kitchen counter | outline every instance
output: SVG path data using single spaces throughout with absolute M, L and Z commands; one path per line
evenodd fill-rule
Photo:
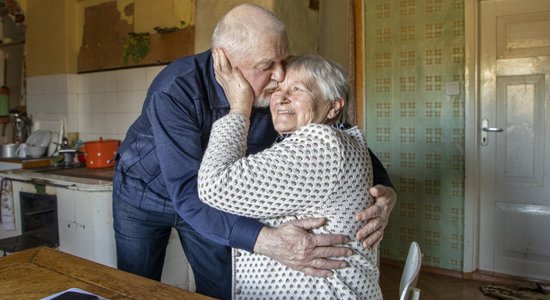
M 51 158 L 45 157 L 41 158 L 0 158 L 0 163 L 5 163 L 9 165 L 18 166 L 20 166 L 17 168 L 21 168 L 25 169 L 29 168 L 46 167 L 50 165 L 50 162 Z
M 37 184 L 58 186 L 70 189 L 101 191 L 108 191 L 112 190 L 112 179 L 114 172 L 114 168 L 108 168 L 94 169 L 82 167 L 70 168 L 59 168 L 45 167 L 43 168 L 21 169 L 6 170 L 0 172 L 0 177 Z
M 103 180 L 104 181 L 112 181 L 114 173 L 114 168 L 94 168 L 96 169 L 81 167 L 74 168 L 60 168 L 62 169 L 54 168 L 45 168 L 31 169 L 27 171 L 44 173 L 53 175 L 73 177 L 82 178 Z
M 0 299 L 38 299 L 64 291 L 70 288 L 78 288 L 108 299 L 211 299 L 205 296 L 131 274 L 49 248 L 41 247 L 20 252 L 0 258 Z

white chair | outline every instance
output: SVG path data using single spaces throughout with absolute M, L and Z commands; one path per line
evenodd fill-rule
M 410 246 L 405 265 L 401 279 L 399 288 L 400 300 L 418 300 L 420 295 L 420 290 L 416 288 L 416 284 L 419 274 L 421 265 L 422 255 L 418 244 L 414 240 Z

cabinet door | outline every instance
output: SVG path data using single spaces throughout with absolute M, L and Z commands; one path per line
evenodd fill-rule
M 103 264 L 113 267 L 116 267 L 116 255 L 112 216 L 112 192 L 108 191 L 87 191 L 59 189 L 57 194 L 60 213 L 59 221 L 60 231 L 60 250 Z
M 90 260 L 96 261 L 95 249 L 96 247 L 93 236 L 94 230 L 93 226 L 78 223 L 73 221 L 59 220 L 59 250 L 77 256 Z
M 73 191 L 62 188 L 58 188 L 56 192 L 57 196 L 58 210 L 58 221 L 75 222 L 76 203 Z M 60 226 L 61 229 L 61 223 Z
M 189 290 L 195 290 L 195 284 L 193 272 L 182 248 L 180 240 L 176 230 L 172 228 L 172 230 L 167 248 L 161 281 L 161 282 Z

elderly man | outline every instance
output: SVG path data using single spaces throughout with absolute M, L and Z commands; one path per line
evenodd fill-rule
M 253 219 L 233 215 L 219 211 L 204 204 L 199 200 L 197 190 L 197 175 L 213 122 L 229 112 L 229 104 L 221 86 L 216 82 L 210 51 L 174 61 L 160 72 L 149 88 L 141 114 L 130 128 L 118 152 L 113 185 L 113 213 L 118 265 L 120 269 L 160 281 L 165 252 L 171 229 L 177 229 L 186 255 L 193 270 L 198 293 L 220 298 L 231 298 L 231 254 L 229 246 L 266 255 L 294 269 L 316 276 L 329 276 L 332 270 L 346 267 L 345 262 L 329 258 L 350 255 L 352 251 L 348 248 L 334 246 L 348 241 L 345 235 L 311 235 L 308 230 L 323 225 L 324 219 L 311 219 L 289 222 L 277 227 L 268 227 Z M 263 107 L 277 83 L 284 79 L 283 63 L 289 54 L 285 25 L 268 10 L 249 4 L 242 4 L 231 10 L 218 24 L 213 35 L 213 46 L 223 48 L 232 64 L 240 69 L 253 90 L 257 106 L 251 114 L 248 142 L 248 153 L 255 153 L 269 147 L 278 136 L 273 127 L 269 110 Z M 364 241 L 364 246 L 378 245 L 396 197 L 386 172 L 378 161 L 374 176 L 374 183 L 384 184 L 371 189 L 376 202 L 374 206 L 357 214 L 357 220 L 370 220 L 357 234 L 356 238 Z

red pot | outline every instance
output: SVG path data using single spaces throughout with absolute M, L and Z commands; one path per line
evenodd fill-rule
M 120 140 L 104 140 L 100 137 L 99 141 L 91 141 L 85 142 L 85 163 L 87 168 L 105 168 L 114 166 L 116 151 L 120 144 Z

